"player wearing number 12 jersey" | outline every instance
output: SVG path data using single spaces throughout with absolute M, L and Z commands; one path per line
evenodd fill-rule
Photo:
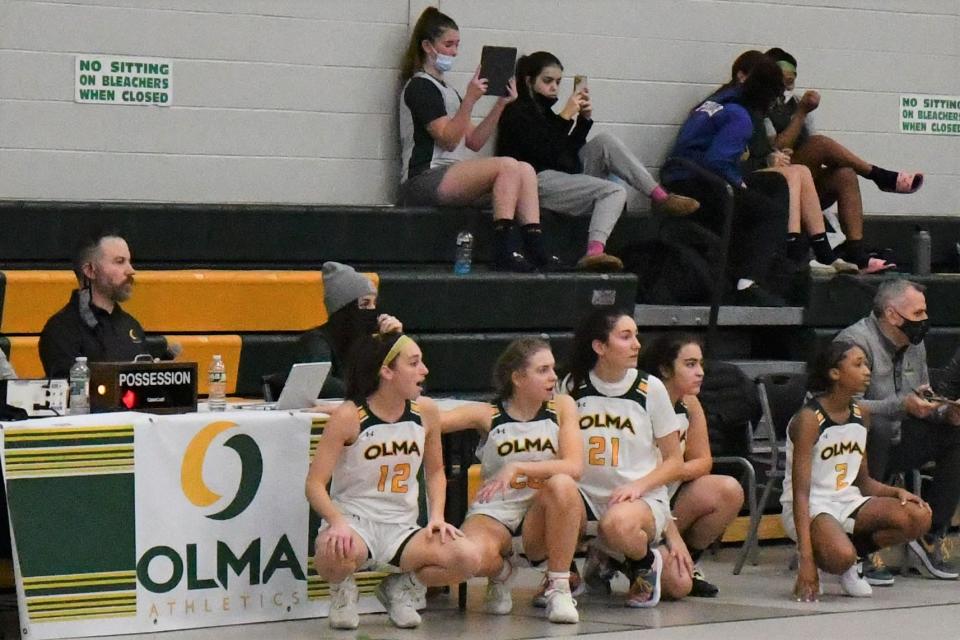
M 590 588 L 609 591 L 609 580 L 616 569 L 622 570 L 631 582 L 626 604 L 632 607 L 652 607 L 659 601 L 663 577 L 668 595 L 681 597 L 689 591 L 689 576 L 683 585 L 672 580 L 680 574 L 675 562 L 664 564 L 662 556 L 656 548 L 670 515 L 666 485 L 680 479 L 682 456 L 677 433 L 677 420 L 665 387 L 658 378 L 636 369 L 640 345 L 634 320 L 623 312 L 599 310 L 588 316 L 575 335 L 570 372 L 560 387 L 576 401 L 585 460 L 580 489 L 592 518 L 598 521 L 598 535 L 591 545 L 584 577 Z M 615 569 L 612 562 L 623 559 L 623 564 Z
M 315 544 L 315 569 L 330 585 L 329 625 L 334 628 L 352 629 L 358 627 L 358 589 L 352 573 L 385 564 L 396 566 L 403 572 L 384 578 L 376 593 L 396 627 L 416 627 L 421 620 L 414 605 L 414 591 L 425 586 L 439 586 L 463 581 L 476 571 L 479 559 L 475 546 L 463 537 L 463 533 L 443 520 L 446 484 L 441 453 L 439 413 L 433 401 L 419 396 L 427 371 L 418 345 L 406 335 L 380 335 L 362 338 L 353 351 L 347 381 L 347 400 L 333 413 L 317 445 L 306 483 L 306 494 L 311 506 L 323 519 Z M 430 520 L 424 529 L 417 526 L 419 485 L 416 480 L 422 465 L 425 472 Z
M 553 397 L 557 379 L 554 369 L 554 359 L 548 344 L 539 338 L 521 338 L 511 343 L 499 358 L 494 371 L 494 380 L 499 398 L 492 404 L 471 403 L 442 414 L 443 432 L 474 428 L 483 434 L 477 455 L 481 459 L 483 482 L 463 524 L 463 531 L 481 550 L 481 563 L 477 574 L 489 577 L 485 606 L 489 613 L 504 615 L 512 611 L 512 597 L 508 581 L 512 573 L 512 536 L 521 535 L 525 554 L 533 562 L 548 561 L 544 597 L 548 620 L 557 623 L 577 623 L 579 618 L 569 580 L 569 570 L 581 529 L 585 522 L 585 510 L 578 493 L 576 481 L 583 466 L 580 437 L 577 432 L 576 409 L 571 397 L 563 396 Z

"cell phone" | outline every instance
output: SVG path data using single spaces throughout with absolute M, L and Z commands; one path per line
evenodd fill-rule
M 587 80 L 587 76 L 583 75 L 575 75 L 573 82 L 573 92 L 576 93 L 584 89 L 588 88 Z
M 514 76 L 517 52 L 516 47 L 483 46 L 481 53 L 480 71 L 479 78 L 488 80 L 486 95 L 508 96 L 508 89 L 507 85 L 510 78 Z

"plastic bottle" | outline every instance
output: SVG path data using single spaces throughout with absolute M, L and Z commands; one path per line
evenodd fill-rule
M 472 264 L 473 243 L 474 239 L 471 233 L 467 231 L 461 231 L 456 238 L 456 254 L 454 268 L 455 275 L 465 275 L 470 273 Z
M 208 407 L 210 411 L 224 411 L 226 406 L 226 369 L 223 361 L 221 355 L 214 355 L 208 371 Z
M 928 231 L 918 226 L 914 235 L 913 258 L 913 273 L 916 275 L 929 275 L 931 272 L 931 237 Z
M 69 373 L 69 415 L 76 415 L 88 414 L 90 412 L 89 395 L 90 370 L 87 364 L 87 358 L 83 356 L 78 356 L 75 362 L 71 367 Z

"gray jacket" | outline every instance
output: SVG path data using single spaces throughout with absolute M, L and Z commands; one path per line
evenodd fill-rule
M 918 387 L 930 383 L 924 343 L 898 348 L 883 334 L 876 318 L 872 314 L 841 331 L 835 339 L 854 343 L 864 350 L 871 368 L 871 381 L 861 403 L 870 412 L 872 423 L 879 427 L 888 426 L 894 442 L 899 442 L 901 421 L 907 415 L 904 409 L 904 398 Z

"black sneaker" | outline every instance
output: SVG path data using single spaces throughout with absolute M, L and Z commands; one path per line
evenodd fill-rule
M 786 306 L 786 301 L 782 298 L 770 293 L 755 283 L 746 288 L 738 290 L 734 293 L 733 300 L 734 305 L 739 306 L 772 307 L 781 307 Z
M 693 597 L 703 597 L 708 598 L 717 597 L 719 592 L 719 588 L 705 579 L 702 569 L 699 565 L 695 565 L 692 574 L 692 588 L 689 595 Z
M 935 578 L 951 580 L 960 578 L 960 573 L 949 559 L 950 552 L 946 537 L 932 537 L 925 535 L 917 539 L 909 542 L 908 547 L 920 561 L 925 569 Z
M 891 571 L 888 569 L 879 553 L 873 553 L 864 558 L 862 563 L 863 577 L 871 586 L 890 586 L 894 584 L 895 579 Z
M 500 271 L 509 271 L 521 273 L 530 273 L 535 271 L 535 267 L 527 260 L 523 254 L 517 251 L 514 251 L 497 258 L 492 265 L 494 269 Z

